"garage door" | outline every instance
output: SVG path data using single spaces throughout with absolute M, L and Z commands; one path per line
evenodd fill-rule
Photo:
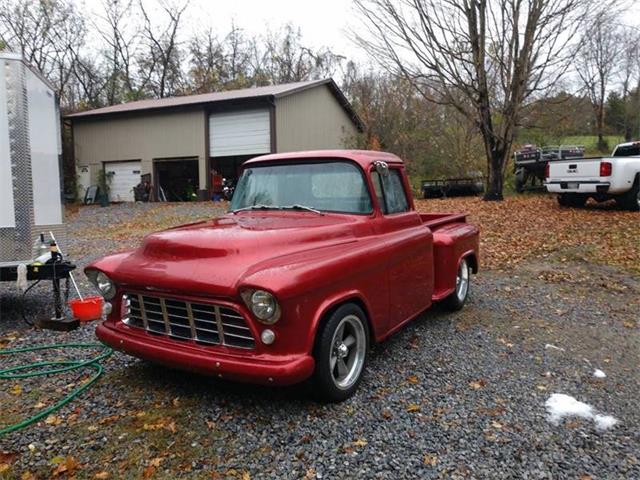
M 268 109 L 242 111 L 211 114 L 209 118 L 210 156 L 217 157 L 269 153 L 271 149 L 270 126 L 270 114 Z
M 133 188 L 140 183 L 141 165 L 141 161 L 129 161 L 125 162 L 105 162 L 105 172 L 110 178 L 110 192 L 109 196 L 111 201 L 117 201 L 130 202 L 134 201 L 134 195 Z

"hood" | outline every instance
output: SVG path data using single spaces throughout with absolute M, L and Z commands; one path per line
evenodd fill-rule
M 357 217 L 329 214 L 321 216 L 312 213 L 282 212 L 252 213 L 228 215 L 214 220 L 187 225 L 148 235 L 138 249 L 126 255 L 116 255 L 111 263 L 108 257 L 93 265 L 109 274 L 117 283 L 134 288 L 229 297 L 235 295 L 237 288 L 243 277 L 259 270 L 263 264 L 271 264 L 280 257 L 284 263 L 287 255 L 355 241 L 353 224 L 359 221 Z

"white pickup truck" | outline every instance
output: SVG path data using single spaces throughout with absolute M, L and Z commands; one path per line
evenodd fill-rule
M 624 208 L 634 211 L 640 211 L 640 141 L 618 144 L 613 151 L 611 157 L 601 157 L 585 158 L 551 162 L 547 164 L 545 175 L 545 186 L 550 193 L 558 193 L 558 202 L 563 206 L 570 206 L 579 207 L 584 205 L 590 197 L 599 202 L 613 199 Z

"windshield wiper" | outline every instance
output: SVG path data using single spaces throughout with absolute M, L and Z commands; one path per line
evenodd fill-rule
M 316 209 L 311 207 L 299 204 L 293 204 L 295 205 L 283 206 L 278 208 L 284 209 L 288 209 L 303 210 L 312 212 L 320 215 L 324 215 L 324 213 L 319 210 Z
M 236 209 L 237 210 L 232 210 L 232 213 L 235 214 L 242 211 L 255 210 L 264 210 L 273 209 L 277 210 L 282 208 L 283 207 L 265 205 L 263 204 L 255 204 L 257 205 L 252 205 Z

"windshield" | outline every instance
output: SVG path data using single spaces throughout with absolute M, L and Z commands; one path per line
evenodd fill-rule
M 303 208 L 342 213 L 367 214 L 372 212 L 372 205 L 363 174 L 356 165 L 345 161 L 322 161 L 324 162 L 290 163 L 275 165 L 248 167 L 240 178 L 231 203 L 231 211 L 254 208 Z

